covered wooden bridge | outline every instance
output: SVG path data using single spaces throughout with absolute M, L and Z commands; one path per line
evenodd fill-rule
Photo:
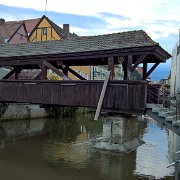
M 23 102 L 48 105 L 74 106 L 97 107 L 102 89 L 104 81 L 94 81 L 86 80 L 69 66 L 100 65 L 107 65 L 110 72 L 109 82 L 107 88 L 103 101 L 102 108 L 112 111 L 129 114 L 143 114 L 146 108 L 147 84 L 146 79 L 160 63 L 164 63 L 167 59 L 171 57 L 159 44 L 154 42 L 144 31 L 141 30 L 137 31 L 133 31 L 95 36 L 79 37 L 70 39 L 22 44 L 8 44 L 0 46 L 0 67 L 12 67 L 12 69 L 0 82 L 0 102 Z M 40 69 L 39 74 L 33 79 L 24 80 L 19 78 L 23 69 Z M 131 80 L 131 74 L 139 64 L 143 64 L 143 76 L 141 81 Z M 124 80 L 114 80 L 114 65 L 117 65 L 122 63 L 124 74 Z M 65 80 L 59 81 L 53 81 L 47 80 L 47 69 L 49 69 L 61 76 Z M 76 81 L 72 80 L 68 77 L 68 73 L 71 73 L 80 79 L 80 81 Z M 154 63 L 154 65 L 148 70 L 148 63 Z

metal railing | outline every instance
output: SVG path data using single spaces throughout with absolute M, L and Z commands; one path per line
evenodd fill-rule
M 163 87 L 163 88 L 158 85 L 153 85 L 149 84 L 148 86 L 147 97 L 147 102 L 150 103 L 155 104 L 160 108 L 164 110 L 162 111 L 174 111 L 174 115 L 175 115 L 177 121 L 178 116 L 180 112 L 179 113 L 180 105 L 180 94 L 178 93 L 174 95 L 175 94 L 172 94 L 167 90 Z M 176 103 L 171 103 L 171 101 L 172 100 Z M 173 107 L 174 105 L 174 109 Z

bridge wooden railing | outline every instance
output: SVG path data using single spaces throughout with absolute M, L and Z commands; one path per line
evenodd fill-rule
M 7 102 L 28 103 L 50 105 L 72 106 L 87 107 L 92 107 L 96 108 L 98 103 L 103 84 L 103 81 L 90 81 L 86 80 L 76 81 L 50 81 L 28 80 L 0 80 L 0 102 Z M 103 103 L 102 108 L 108 110 L 112 112 L 116 112 L 130 114 L 143 114 L 145 110 L 146 106 L 147 88 L 147 81 L 130 81 L 126 80 L 118 81 L 114 80 L 109 82 Z

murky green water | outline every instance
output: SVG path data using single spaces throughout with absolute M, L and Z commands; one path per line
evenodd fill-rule
M 55 120 L 50 119 L 46 120 L 39 120 L 23 121 L 0 123 L 1 126 L 11 138 L 7 138 L 9 142 L 1 145 L 0 152 L 0 180 L 82 180 L 119 180 L 152 179 L 173 179 L 174 168 L 166 168 L 166 166 L 176 158 L 174 152 L 179 149 L 179 138 L 172 133 L 160 127 L 154 122 L 150 120 L 144 122 L 140 121 L 138 125 L 139 130 L 137 136 L 141 138 L 146 142 L 131 153 L 110 153 L 106 151 L 99 151 L 91 147 L 92 141 L 101 137 L 103 124 L 101 121 L 97 122 L 93 121 L 91 116 L 83 116 L 81 117 L 66 118 Z M 49 132 L 48 134 L 38 135 L 22 139 L 24 133 L 25 134 L 34 135 L 39 133 L 43 129 Z M 18 138 L 14 137 L 18 134 Z

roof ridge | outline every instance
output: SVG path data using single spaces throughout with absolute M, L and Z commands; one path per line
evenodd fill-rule
M 145 36 L 146 37 L 150 40 L 152 41 L 150 42 L 154 44 L 152 45 L 157 45 L 155 44 L 159 45 L 160 44 L 151 39 L 150 35 L 149 37 L 148 34 L 143 30 L 134 30 L 130 31 L 126 31 L 114 33 L 104 34 L 99 35 L 85 36 L 79 36 L 71 38 L 63 39 L 59 40 L 47 41 L 37 41 L 30 44 L 41 44 L 52 43 L 62 41 L 60 42 L 66 41 L 70 41 L 75 40 L 73 41 L 80 39 L 78 40 L 84 39 L 88 39 L 101 37 L 106 36 L 120 35 L 129 33 L 138 32 L 143 32 L 143 33 Z M 21 45 L 20 43 L 17 45 Z M 4 44 L 2 45 L 6 45 L 8 44 Z M 26 43 L 21 43 L 24 44 Z M 15 45 L 14 43 L 13 45 Z

